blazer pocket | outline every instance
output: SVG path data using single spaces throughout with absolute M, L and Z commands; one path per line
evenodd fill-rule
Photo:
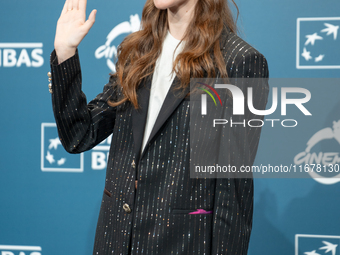
M 110 192 L 105 188 L 104 189 L 104 195 L 105 193 L 108 197 L 112 197 L 112 193 Z

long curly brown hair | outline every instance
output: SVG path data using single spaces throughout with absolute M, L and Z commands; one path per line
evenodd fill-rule
M 221 77 L 227 77 L 227 73 L 220 47 L 220 37 L 223 30 L 226 26 L 231 32 L 236 32 L 236 24 L 228 4 L 227 0 L 198 0 L 195 6 L 194 15 L 187 29 L 182 41 L 185 41 L 184 48 L 174 61 L 174 67 L 179 66 L 181 68 L 173 68 L 173 72 L 175 72 L 180 81 L 177 90 L 190 85 L 190 78 L 200 78 L 207 74 L 209 78 L 215 76 L 217 70 Z M 162 49 L 162 43 L 168 31 L 168 25 L 167 10 L 161 10 L 156 8 L 152 0 L 147 0 L 143 10 L 141 24 L 141 30 L 131 34 L 125 38 L 118 48 L 116 68 L 117 72 L 112 75 L 116 78 L 118 86 L 122 89 L 123 97 L 116 101 L 109 101 L 110 106 L 117 106 L 129 100 L 137 110 L 138 107 L 137 89 L 142 80 L 153 73 L 156 61 L 160 54 Z M 232 1 L 236 8 L 238 14 L 238 9 L 234 1 Z

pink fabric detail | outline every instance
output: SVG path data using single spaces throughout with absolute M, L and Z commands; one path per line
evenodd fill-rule
M 188 214 L 212 214 L 212 211 L 206 211 L 203 209 L 197 209 L 197 211 L 191 212 Z

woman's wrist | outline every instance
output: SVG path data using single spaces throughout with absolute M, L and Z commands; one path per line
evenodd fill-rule
M 76 48 L 65 48 L 59 49 L 55 48 L 56 54 L 58 60 L 58 64 L 62 64 L 61 63 L 75 55 L 76 51 Z

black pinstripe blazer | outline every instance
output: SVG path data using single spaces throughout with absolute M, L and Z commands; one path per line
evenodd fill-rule
M 71 153 L 79 153 L 92 148 L 113 133 L 107 169 L 105 187 L 97 227 L 93 254 L 103 255 L 114 254 L 186 254 L 246 254 L 252 226 L 253 200 L 253 179 L 191 179 L 189 172 L 189 101 L 177 96 L 170 90 L 164 102 L 145 149 L 141 153 L 141 148 L 148 106 L 151 77 L 142 82 L 138 91 L 140 109 L 136 110 L 129 103 L 113 108 L 108 105 L 107 101 L 118 96 L 120 92 L 113 89 L 114 78 L 105 86 L 103 92 L 88 104 L 81 90 L 81 73 L 78 54 L 57 66 L 55 51 L 51 56 L 52 84 L 52 95 L 53 109 L 61 141 L 65 149 Z M 221 48 L 224 55 L 229 78 L 246 77 L 268 77 L 267 63 L 263 55 L 233 33 L 223 32 L 221 39 Z M 260 133 L 258 128 L 257 131 L 246 130 L 238 139 L 243 151 L 231 151 L 242 162 L 252 165 L 258 145 Z M 268 84 L 264 84 L 256 90 L 257 109 L 264 109 L 267 101 Z M 213 210 L 213 214 L 187 214 L 197 209 Z M 135 187 L 135 179 L 139 179 L 137 189 Z M 178 81 L 176 77 L 172 86 Z

